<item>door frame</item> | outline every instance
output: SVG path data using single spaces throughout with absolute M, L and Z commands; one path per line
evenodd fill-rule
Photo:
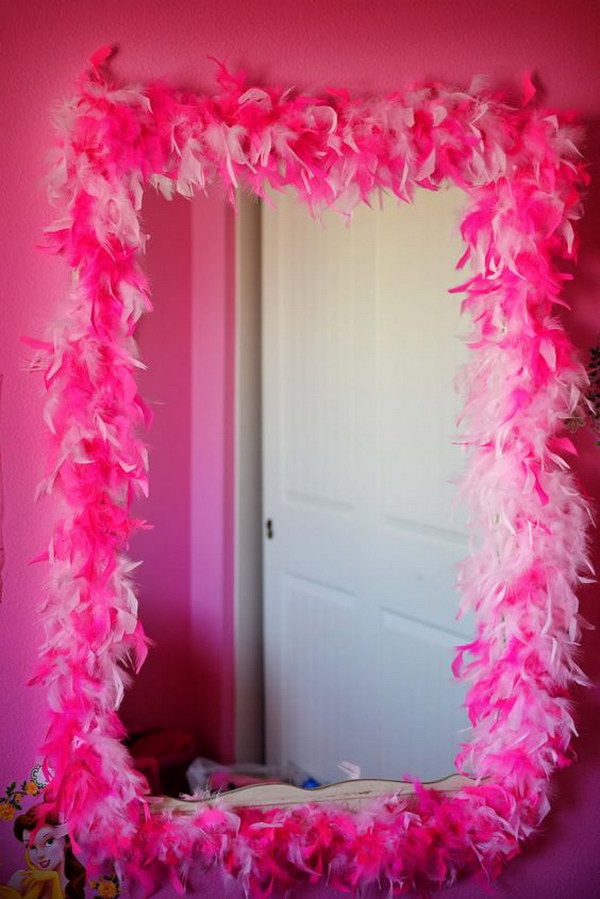
M 263 762 L 265 750 L 264 717 L 263 633 L 263 559 L 262 468 L 262 405 L 261 296 L 262 290 L 261 203 L 238 191 L 235 226 L 235 350 L 234 431 L 234 572 L 233 576 L 235 693 L 234 706 L 234 739 L 235 759 L 239 762 Z

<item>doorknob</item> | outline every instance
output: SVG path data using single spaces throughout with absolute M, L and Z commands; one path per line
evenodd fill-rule
M 273 524 L 271 519 L 267 519 L 266 524 L 266 535 L 268 539 L 273 539 Z

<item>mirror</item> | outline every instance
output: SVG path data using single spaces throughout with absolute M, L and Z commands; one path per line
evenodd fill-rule
M 403 889 L 452 882 L 459 871 L 496 869 L 540 823 L 548 810 L 548 778 L 567 760 L 573 725 L 565 690 L 581 676 L 574 657 L 579 631 L 575 590 L 585 575 L 587 510 L 565 461 L 573 447 L 564 429 L 581 399 L 586 377 L 554 312 L 562 281 L 556 265 L 573 252 L 573 223 L 580 215 L 579 193 L 584 176 L 571 121 L 526 103 L 512 107 L 494 92 L 427 86 L 378 100 L 354 100 L 340 92 L 319 100 L 250 87 L 222 70 L 218 98 L 195 97 L 162 87 L 126 88 L 111 84 L 101 67 L 108 51 L 101 51 L 65 117 L 64 160 L 58 165 L 56 193 L 62 210 L 50 238 L 77 274 L 71 310 L 41 354 L 49 392 L 46 419 L 56 435 L 48 491 L 59 484 L 69 510 L 54 532 L 51 555 L 54 590 L 45 615 L 49 639 L 43 649 L 39 679 L 50 693 L 50 729 L 44 752 L 50 779 L 47 800 L 71 839 L 100 859 L 113 859 L 123 873 L 151 885 L 168 875 L 175 884 L 192 864 L 216 864 L 258 892 L 320 879 L 348 889 L 379 882 Z M 430 790 L 415 782 L 335 797 L 312 791 L 251 799 L 148 800 L 143 779 L 136 773 L 122 744 L 118 718 L 129 657 L 140 667 L 145 655 L 130 564 L 122 554 L 133 527 L 129 502 L 146 488 L 146 455 L 137 430 L 147 416 L 135 388 L 134 328 L 148 305 L 148 290 L 137 258 L 144 242 L 138 219 L 144 187 L 189 195 L 218 180 L 233 195 L 239 181 L 256 193 L 289 185 L 313 209 L 329 205 L 345 213 L 383 191 L 409 201 L 416 191 L 453 183 L 468 195 L 460 229 L 465 248 L 465 309 L 475 322 L 465 379 L 464 436 L 470 455 L 465 484 L 472 543 L 460 573 L 462 601 L 476 616 L 475 638 L 460 650 L 453 669 L 471 682 L 466 704 L 474 730 L 455 761 L 459 776 Z M 391 340 L 402 324 L 391 319 L 380 340 Z M 388 490 L 383 508 L 395 515 L 396 493 Z M 291 346 L 285 363 L 303 372 Z M 332 368 L 331 383 L 343 379 L 345 368 Z M 303 459 L 286 469 L 297 479 Z
M 453 382 L 466 359 L 459 297 L 447 294 L 461 250 L 458 228 L 465 197 L 457 189 L 416 195 L 413 205 L 392 203 L 356 209 L 351 225 L 329 210 L 318 224 L 291 194 L 272 196 L 273 210 L 239 194 L 235 227 L 236 257 L 237 380 L 245 409 L 262 409 L 261 420 L 236 425 L 237 459 L 263 457 L 263 464 L 236 475 L 237 507 L 252 505 L 244 531 L 266 531 L 250 544 L 239 523 L 236 553 L 265 554 L 266 613 L 267 754 L 263 758 L 262 686 L 262 584 L 254 581 L 261 558 L 234 563 L 236 618 L 254 613 L 259 620 L 238 627 L 234 642 L 247 658 L 237 660 L 236 708 L 234 784 L 260 776 L 323 784 L 344 778 L 340 763 L 350 758 L 363 776 L 401 780 L 408 771 L 429 782 L 446 777 L 468 728 L 463 687 L 451 675 L 455 645 L 468 641 L 473 622 L 457 619 L 456 567 L 468 551 L 463 509 L 455 508 L 454 484 L 465 463 L 454 425 L 461 405 Z M 138 538 L 133 551 L 146 559 L 137 574 L 146 630 L 156 644 L 121 709 L 130 735 L 163 728 L 163 783 L 156 783 L 155 792 L 190 792 L 204 785 L 199 779 L 172 781 L 177 767 L 181 776 L 186 745 L 173 732 L 188 731 L 202 757 L 210 756 L 206 724 L 198 720 L 200 702 L 192 671 L 206 641 L 201 636 L 188 646 L 190 599 L 190 481 L 199 462 L 189 459 L 194 339 L 190 302 L 190 218 L 210 219 L 216 199 L 194 198 L 191 206 L 147 198 L 143 226 L 152 235 L 145 258 L 156 311 L 139 326 L 140 354 L 150 369 L 141 376 L 141 393 L 156 413 L 149 435 L 153 482 L 150 499 L 139 506 L 155 527 Z M 262 305 L 262 358 L 250 358 L 247 346 L 260 337 Z M 135 737 L 134 753 L 151 752 L 150 738 Z M 262 269 L 262 290 L 249 289 Z M 200 383 L 200 395 L 211 391 L 211 383 Z M 228 210 L 215 211 L 216 227 Z

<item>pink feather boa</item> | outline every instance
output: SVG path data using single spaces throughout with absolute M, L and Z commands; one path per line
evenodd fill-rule
M 556 259 L 574 256 L 573 222 L 580 216 L 580 191 L 586 180 L 571 119 L 528 104 L 514 109 L 498 94 L 475 88 L 465 92 L 434 83 L 376 100 L 357 100 L 340 91 L 316 99 L 248 85 L 220 68 L 220 93 L 211 98 L 158 86 L 122 88 L 109 82 L 100 68 L 106 53 L 99 51 L 77 97 L 61 108 L 59 154 L 50 189 L 60 217 L 47 233 L 49 249 L 64 255 L 75 276 L 69 307 L 53 327 L 47 343 L 36 342 L 48 394 L 44 417 L 53 441 L 44 492 L 59 490 L 67 509 L 54 531 L 49 550 L 52 584 L 45 610 L 46 638 L 36 679 L 47 691 L 51 720 L 43 755 L 53 775 L 49 794 L 77 843 L 84 844 L 93 862 L 114 861 L 119 872 L 150 890 L 167 877 L 180 889 L 195 872 L 216 864 L 255 894 L 323 878 L 340 890 L 385 881 L 396 891 L 451 883 L 459 872 L 483 868 L 494 875 L 548 812 L 548 780 L 555 769 L 567 763 L 574 726 L 568 696 L 570 684 L 583 679 L 574 659 L 579 633 L 575 590 L 586 569 L 587 510 L 563 456 L 574 451 L 563 425 L 578 405 L 587 378 L 554 311 L 565 276 L 555 269 Z M 148 454 L 137 432 L 150 418 L 136 386 L 137 353 L 133 335 L 140 316 L 152 308 L 139 260 L 145 238 L 138 222 L 143 191 L 151 184 L 169 197 L 176 191 L 187 196 L 220 179 L 233 195 L 240 183 L 262 196 L 265 188 L 292 186 L 313 211 L 330 206 L 346 215 L 381 189 L 409 201 L 417 188 L 453 183 L 464 189 L 470 201 L 461 228 L 466 250 L 460 264 L 471 268 L 463 304 L 474 324 L 464 390 L 470 464 L 463 488 L 475 540 L 459 576 L 463 609 L 474 609 L 478 624 L 474 641 L 459 650 L 454 672 L 472 681 L 467 703 L 474 734 L 457 759 L 457 768 L 478 782 L 449 797 L 417 787 L 414 797 L 389 796 L 357 812 L 313 805 L 268 811 L 200 807 L 192 816 L 150 812 L 144 780 L 131 767 L 117 713 L 132 658 L 138 669 L 147 654 L 126 552 L 129 535 L 144 524 L 130 516 L 132 498 L 147 491 Z

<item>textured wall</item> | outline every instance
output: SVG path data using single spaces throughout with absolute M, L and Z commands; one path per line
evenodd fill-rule
M 25 350 L 18 337 L 40 332 L 67 285 L 63 264 L 34 251 L 43 226 L 50 219 L 43 183 L 44 160 L 52 139 L 49 121 L 52 102 L 71 92 L 73 81 L 94 49 L 110 41 L 121 47 L 112 69 L 122 81 L 164 77 L 174 84 L 211 90 L 213 66 L 208 54 L 248 68 L 253 77 L 308 91 L 341 84 L 356 92 L 382 92 L 404 85 L 412 79 L 434 78 L 466 84 L 474 73 L 487 73 L 493 82 L 514 84 L 526 67 L 538 71 L 548 105 L 577 108 L 589 121 L 588 157 L 596 168 L 600 157 L 600 73 L 596 0 L 555 0 L 423 2 L 334 0 L 301 0 L 290 7 L 268 0 L 259 4 L 199 3 L 195 0 L 104 2 L 22 0 L 0 12 L 3 41 L 1 72 L 4 135 L 0 182 L 2 249 L 0 312 L 1 371 L 3 375 L 0 439 L 4 486 L 4 603 L 0 610 L 0 683 L 3 687 L 0 738 L 0 787 L 25 773 L 44 734 L 43 695 L 23 685 L 33 665 L 40 636 L 36 615 L 45 576 L 44 566 L 27 564 L 47 542 L 52 511 L 48 503 L 35 507 L 31 498 L 42 473 L 40 381 L 24 372 Z M 149 711 L 161 691 L 173 696 L 173 718 L 195 721 L 205 691 L 180 689 L 182 676 L 194 670 L 193 646 L 176 639 L 161 604 L 167 597 L 189 615 L 190 538 L 200 530 L 188 497 L 196 496 L 190 465 L 190 448 L 211 414 L 227 439 L 227 417 L 206 404 L 190 427 L 183 413 L 197 400 L 183 372 L 192 346 L 187 333 L 190 266 L 189 210 L 179 204 L 168 227 L 155 226 L 155 240 L 166 252 L 165 263 L 156 264 L 154 282 L 165 303 L 140 336 L 149 359 L 159 355 L 166 336 L 165 322 L 175 310 L 172 352 L 179 365 L 157 362 L 145 382 L 147 395 L 165 404 L 169 434 L 157 433 L 152 504 L 144 512 L 164 523 L 165 532 L 139 537 L 135 549 L 147 558 L 140 579 L 147 603 L 145 618 L 161 645 L 155 656 L 170 660 L 168 675 L 151 661 L 139 688 L 145 692 Z M 599 695 L 589 691 L 580 704 L 580 764 L 557 779 L 558 798 L 543 835 L 507 870 L 498 887 L 498 895 L 509 897 L 590 897 L 600 894 L 600 765 L 598 761 Z M 593 186 L 589 197 L 580 275 L 572 292 L 575 308 L 569 324 L 582 347 L 593 343 L 600 326 L 599 189 Z M 223 307 L 223 272 L 215 271 L 206 285 L 220 337 L 219 347 L 203 375 L 213 377 L 225 399 L 229 327 Z M 228 670 L 212 669 L 212 692 L 226 691 L 230 670 L 228 610 L 214 593 L 208 617 L 219 622 L 221 634 L 210 651 L 217 660 L 224 649 Z M 207 574 L 217 594 L 227 588 L 228 524 L 219 518 L 214 554 L 206 554 Z M 599 452 L 590 440 L 582 440 L 581 475 L 591 495 L 600 495 Z M 210 738 L 226 749 L 228 724 L 213 707 Z M 598 674 L 598 638 L 591 634 L 584 647 L 588 672 Z M 0 855 L 0 883 L 18 857 L 11 842 Z M 586 615 L 598 624 L 600 617 L 593 588 L 584 599 Z M 453 888 L 454 899 L 480 894 L 469 885 Z M 214 879 L 204 884 L 203 895 L 222 895 Z M 168 554 L 178 565 L 176 575 L 167 574 L 163 563 Z M 215 504 L 224 496 L 228 485 L 222 481 L 211 497 Z M 190 633 L 204 624 L 190 616 Z M 210 461 L 217 468 L 218 444 Z M 192 532 L 178 524 L 185 517 Z

